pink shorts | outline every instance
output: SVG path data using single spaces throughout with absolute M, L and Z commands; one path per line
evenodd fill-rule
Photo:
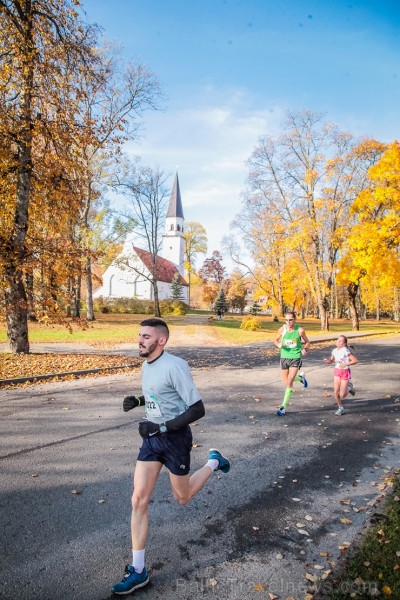
M 338 377 L 342 380 L 346 381 L 351 379 L 351 373 L 350 368 L 345 369 L 335 368 L 334 369 L 334 377 Z

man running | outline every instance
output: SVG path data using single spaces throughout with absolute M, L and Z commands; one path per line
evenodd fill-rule
M 122 580 L 111 588 L 114 593 L 122 595 L 128 594 L 148 584 L 149 578 L 145 565 L 145 546 L 148 535 L 149 522 L 148 507 L 153 490 L 163 465 L 169 470 L 170 483 L 175 500 L 180 504 L 184 505 L 201 490 L 216 469 L 226 473 L 230 470 L 230 462 L 216 449 L 209 450 L 208 463 L 189 476 L 192 439 L 190 424 L 204 416 L 205 412 L 204 406 L 191 375 L 187 362 L 163 350 L 169 338 L 168 326 L 162 319 L 150 318 L 141 322 L 139 337 L 139 355 L 146 358 L 142 365 L 142 397 L 130 396 L 123 399 L 123 410 L 126 412 L 138 406 L 145 406 L 146 420 L 139 423 L 139 432 L 143 440 L 137 460 L 134 475 L 134 489 L 132 499 L 131 533 L 132 541 L 132 564 L 128 566 Z
M 306 334 L 304 328 L 296 324 L 296 314 L 292 311 L 288 311 L 285 316 L 285 324 L 278 330 L 278 334 L 274 341 L 275 346 L 280 349 L 282 379 L 285 387 L 285 392 L 282 404 L 275 413 L 279 416 L 286 415 L 286 409 L 293 392 L 293 385 L 294 381 L 300 381 L 304 388 L 309 387 L 304 372 L 298 373 L 302 365 L 302 357 L 306 355 L 310 344 Z

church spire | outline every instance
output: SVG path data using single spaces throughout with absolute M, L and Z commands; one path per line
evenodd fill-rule
M 167 215 L 167 219 L 168 217 L 184 219 L 183 211 L 182 207 L 180 190 L 179 183 L 178 174 L 176 173 L 171 195 Z
M 182 277 L 184 273 L 184 247 L 185 243 L 184 236 L 184 218 L 178 176 L 176 173 L 171 194 L 169 205 L 166 217 L 164 241 L 163 244 L 163 257 L 169 260 L 176 265 Z

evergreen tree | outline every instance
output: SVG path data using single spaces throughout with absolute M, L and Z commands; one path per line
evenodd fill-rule
M 253 315 L 257 315 L 260 311 L 261 310 L 259 305 L 257 301 L 254 301 L 253 305 L 250 307 L 249 312 L 249 313 Z
M 222 314 L 223 313 L 227 312 L 228 308 L 228 304 L 226 299 L 226 295 L 224 289 L 221 287 L 218 294 L 214 307 L 215 312 L 219 312 L 217 311 L 220 310 Z
M 171 282 L 171 298 L 174 300 L 183 300 L 183 287 L 181 281 L 181 279 L 179 273 L 175 273 L 175 274 Z

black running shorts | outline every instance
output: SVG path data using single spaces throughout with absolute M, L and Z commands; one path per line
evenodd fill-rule
M 289 370 L 290 367 L 295 367 L 299 369 L 301 368 L 302 364 L 302 358 L 291 359 L 281 358 L 281 369 L 284 370 Z
M 190 470 L 190 457 L 192 445 L 192 434 L 190 426 L 188 426 L 176 432 L 164 433 L 143 440 L 143 443 L 139 451 L 138 460 L 143 461 L 152 461 L 160 462 L 167 467 L 170 472 L 176 475 L 187 475 Z

